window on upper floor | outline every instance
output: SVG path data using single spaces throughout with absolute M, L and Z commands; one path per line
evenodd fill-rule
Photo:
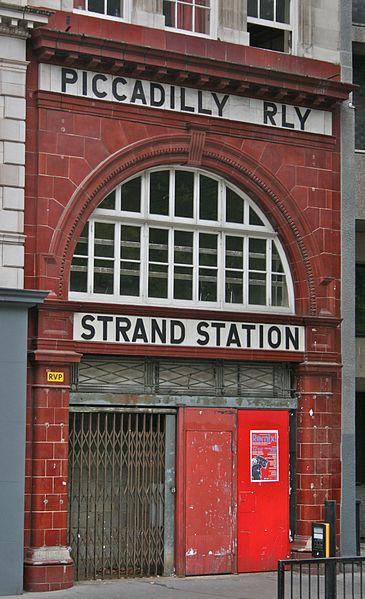
M 212 27 L 214 19 L 213 11 L 215 10 L 215 4 L 214 0 L 163 0 L 163 14 L 165 18 L 165 26 L 169 28 L 173 28 L 179 31 L 195 33 L 201 35 L 212 35 Z
M 247 28 L 250 35 L 250 45 L 256 47 L 272 50 L 286 52 L 290 52 L 292 41 L 292 2 L 295 0 L 247 0 Z
M 129 20 L 130 4 L 130 0 L 76 0 L 74 5 L 76 10 L 80 10 L 85 11 L 91 15 L 98 16 L 103 16 L 106 18 L 120 18 L 124 20 Z
M 293 312 L 293 287 L 287 260 L 278 236 L 265 216 L 248 196 L 219 178 L 198 170 L 166 167 L 158 170 L 148 170 L 120 185 L 101 202 L 88 221 L 78 241 L 71 265 L 70 280 L 70 299 L 109 302 L 237 310 Z
M 356 335 L 361 336 L 365 336 L 365 264 L 356 264 L 356 287 L 355 298 L 356 312 L 355 321 Z

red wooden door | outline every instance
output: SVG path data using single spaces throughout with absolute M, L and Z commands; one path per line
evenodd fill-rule
M 238 564 L 238 572 L 247 572 L 276 570 L 278 560 L 289 556 L 289 423 L 288 411 L 251 411 L 240 410 L 238 414 L 238 450 L 237 454 L 238 470 L 238 514 L 237 518 Z
M 234 571 L 236 527 L 235 516 L 235 494 L 236 484 L 235 475 L 236 415 L 234 410 L 202 409 L 188 408 L 179 414 L 180 422 L 180 430 L 178 454 L 179 458 L 178 497 L 177 507 L 178 533 L 177 572 L 181 574 L 194 575 L 225 573 Z

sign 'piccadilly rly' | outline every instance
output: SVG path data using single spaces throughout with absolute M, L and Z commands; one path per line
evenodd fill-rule
M 41 90 L 81 97 L 143 107 L 198 115 L 298 131 L 332 136 L 332 114 L 327 111 L 263 100 L 168 84 L 72 68 L 61 67 L 56 65 L 40 64 L 39 75 L 39 86 Z

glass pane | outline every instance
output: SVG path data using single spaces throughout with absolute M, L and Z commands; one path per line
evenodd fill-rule
M 140 264 L 136 262 L 128 262 L 124 261 L 121 263 L 120 286 L 120 295 L 139 296 Z
M 274 0 L 260 0 L 260 18 L 273 21 L 274 19 Z
M 121 259 L 140 260 L 140 227 L 122 226 L 121 231 Z
M 217 235 L 213 234 L 205 234 L 199 233 L 199 264 L 202 266 L 217 266 Z
M 243 224 L 244 220 L 244 200 L 240 196 L 230 189 L 226 188 L 226 222 L 238 223 Z
M 249 238 L 249 270 L 257 270 L 266 271 L 266 239 L 257 239 Z
M 261 226 L 265 226 L 261 219 L 255 211 L 250 207 L 249 210 L 249 223 L 250 225 Z
M 258 0 L 248 0 L 247 5 L 247 13 L 249 17 L 258 17 Z
M 218 214 L 218 182 L 212 178 L 201 175 L 200 178 L 200 195 L 199 214 L 199 218 L 203 220 L 207 220 L 216 221 Z
M 225 302 L 229 303 L 243 303 L 243 274 L 242 272 L 226 270 Z
M 95 229 L 94 252 L 95 256 L 102 257 L 114 257 L 114 229 L 115 225 L 114 224 L 95 222 Z
M 111 16 L 114 16 L 119 17 L 123 16 L 121 12 L 120 0 L 107 0 L 107 14 Z
M 195 32 L 205 34 L 209 34 L 210 30 L 210 10 L 205 8 L 195 8 Z
M 217 269 L 209 269 L 199 268 L 199 301 L 210 301 L 212 302 L 217 301 Z
M 284 271 L 284 270 L 281 260 L 275 244 L 273 241 L 272 248 L 272 272 L 281 273 L 285 272 Z
M 165 17 L 165 26 L 170 27 L 174 27 L 176 26 L 175 19 L 175 8 L 174 3 L 169 1 L 170 0 L 164 0 L 163 3 L 163 14 Z
M 286 277 L 282 275 L 272 275 L 272 306 L 288 306 L 288 294 L 286 281 Z
M 149 234 L 149 260 L 152 262 L 161 262 L 168 263 L 168 230 L 162 229 L 150 229 Z
M 169 181 L 170 175 L 169 171 L 158 171 L 150 174 L 150 214 L 169 215 Z
M 175 176 L 175 215 L 179 217 L 192 218 L 193 214 L 194 181 L 194 173 L 187 171 L 176 171 Z
M 177 28 L 192 31 L 192 6 L 188 6 L 184 4 L 179 4 L 177 12 Z
M 290 0 L 276 0 L 276 21 L 283 23 L 289 24 L 290 22 Z
M 87 260 L 79 258 L 74 258 L 72 262 L 70 276 L 70 291 L 83 292 L 87 292 Z
M 230 236 L 226 236 L 226 257 L 225 264 L 227 268 L 243 269 L 243 238 Z
M 356 332 L 359 336 L 365 334 L 365 265 L 357 264 L 356 267 L 356 281 L 355 302 L 356 310 L 355 314 Z
M 189 232 L 181 231 L 175 231 L 174 238 L 174 262 L 181 264 L 193 264 L 193 233 Z
M 259 273 L 249 273 L 249 304 L 264 305 L 266 304 L 266 275 Z
M 193 279 L 193 269 L 188 267 L 175 266 L 174 273 L 174 299 L 183 299 L 190 300 L 192 299 Z
M 115 210 L 115 195 L 116 193 L 114 189 L 99 205 L 98 208 L 102 209 L 106 209 Z
M 98 260 L 94 269 L 94 293 L 109 294 L 113 294 L 114 285 L 113 282 L 113 269 L 108 267 L 111 263 L 108 261 L 102 261 Z
M 121 190 L 121 210 L 124 211 L 135 212 L 139 213 L 141 210 L 141 177 L 137 177 L 133 179 L 122 185 Z
M 89 223 L 87 223 L 82 232 L 78 242 L 76 246 L 74 255 L 83 256 L 87 256 L 88 254 L 88 239 Z
M 150 297 L 167 298 L 168 283 L 167 279 L 168 275 L 168 269 L 167 265 L 157 264 L 150 264 L 149 269 L 148 296 Z
M 104 14 L 105 12 L 104 4 L 104 0 L 88 0 L 88 11 L 93 12 L 99 13 L 100 14 Z
M 195 5 L 199 6 L 203 6 L 209 8 L 211 4 L 210 0 L 195 0 Z

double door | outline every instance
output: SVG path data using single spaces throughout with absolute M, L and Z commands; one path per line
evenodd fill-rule
M 177 500 L 176 569 L 179 574 L 193 575 L 276 570 L 278 559 L 285 559 L 289 553 L 289 420 L 287 411 L 261 410 L 207 409 L 187 408 L 179 413 L 177 473 Z

